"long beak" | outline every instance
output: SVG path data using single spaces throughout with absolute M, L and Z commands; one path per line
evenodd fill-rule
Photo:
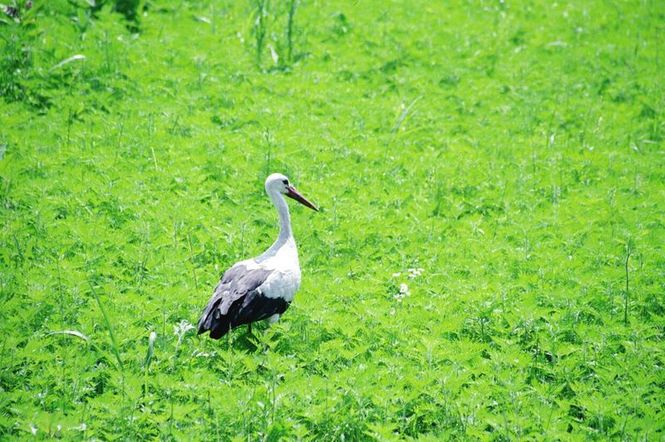
M 314 204 L 309 201 L 297 191 L 295 187 L 288 185 L 286 195 L 287 196 L 312 209 L 318 212 L 318 208 Z

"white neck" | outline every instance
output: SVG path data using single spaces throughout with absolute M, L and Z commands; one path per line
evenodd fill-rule
M 269 196 L 278 212 L 280 224 L 280 231 L 277 239 L 267 251 L 262 254 L 260 258 L 267 258 L 276 254 L 279 249 L 289 242 L 294 243 L 290 220 L 290 216 L 288 206 L 282 193 L 275 191 L 269 192 Z

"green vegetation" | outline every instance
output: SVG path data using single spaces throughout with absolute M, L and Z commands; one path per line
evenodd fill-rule
M 457 1 L 453 2 L 161 1 L 53 1 L 18 1 L 0 23 L 0 255 L 0 328 L 0 439 L 60 437 L 67 440 L 339 440 L 446 439 L 521 440 L 660 440 L 664 438 L 665 222 L 665 4 L 661 0 L 564 2 Z M 319 214 L 291 205 L 303 270 L 303 287 L 278 325 L 236 330 L 228 341 L 198 338 L 192 329 L 221 272 L 234 261 L 261 253 L 277 235 L 276 216 L 261 187 L 267 174 L 278 170 L 288 175 L 301 191 L 324 209 Z

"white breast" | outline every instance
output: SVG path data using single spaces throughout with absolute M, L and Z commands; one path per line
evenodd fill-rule
M 259 263 L 261 267 L 271 270 L 272 272 L 265 281 L 258 289 L 264 296 L 271 298 L 282 298 L 289 302 L 293 300 L 295 294 L 300 287 L 301 275 L 297 251 L 294 241 L 289 241 L 272 256 Z
M 300 285 L 300 270 L 296 272 L 292 272 L 274 271 L 258 289 L 264 296 L 271 298 L 282 298 L 288 302 L 291 302 Z

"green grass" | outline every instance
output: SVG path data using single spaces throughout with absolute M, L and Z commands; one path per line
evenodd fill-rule
M 660 440 L 664 438 L 665 228 L 665 4 L 661 1 L 522 2 L 477 1 L 435 2 L 208 2 L 144 1 L 131 25 L 108 5 L 92 11 L 86 2 L 38 2 L 17 21 L 0 22 L 0 218 L 0 328 L 0 439 L 61 437 L 67 440 L 283 440 L 448 439 L 515 440 Z M 259 328 L 251 340 L 241 328 L 221 342 L 197 337 L 192 329 L 220 274 L 233 262 L 262 252 L 276 236 L 276 216 L 263 191 L 263 179 L 272 171 L 281 171 L 324 210 L 317 214 L 300 207 L 291 207 L 304 281 L 290 309 L 276 326 Z

